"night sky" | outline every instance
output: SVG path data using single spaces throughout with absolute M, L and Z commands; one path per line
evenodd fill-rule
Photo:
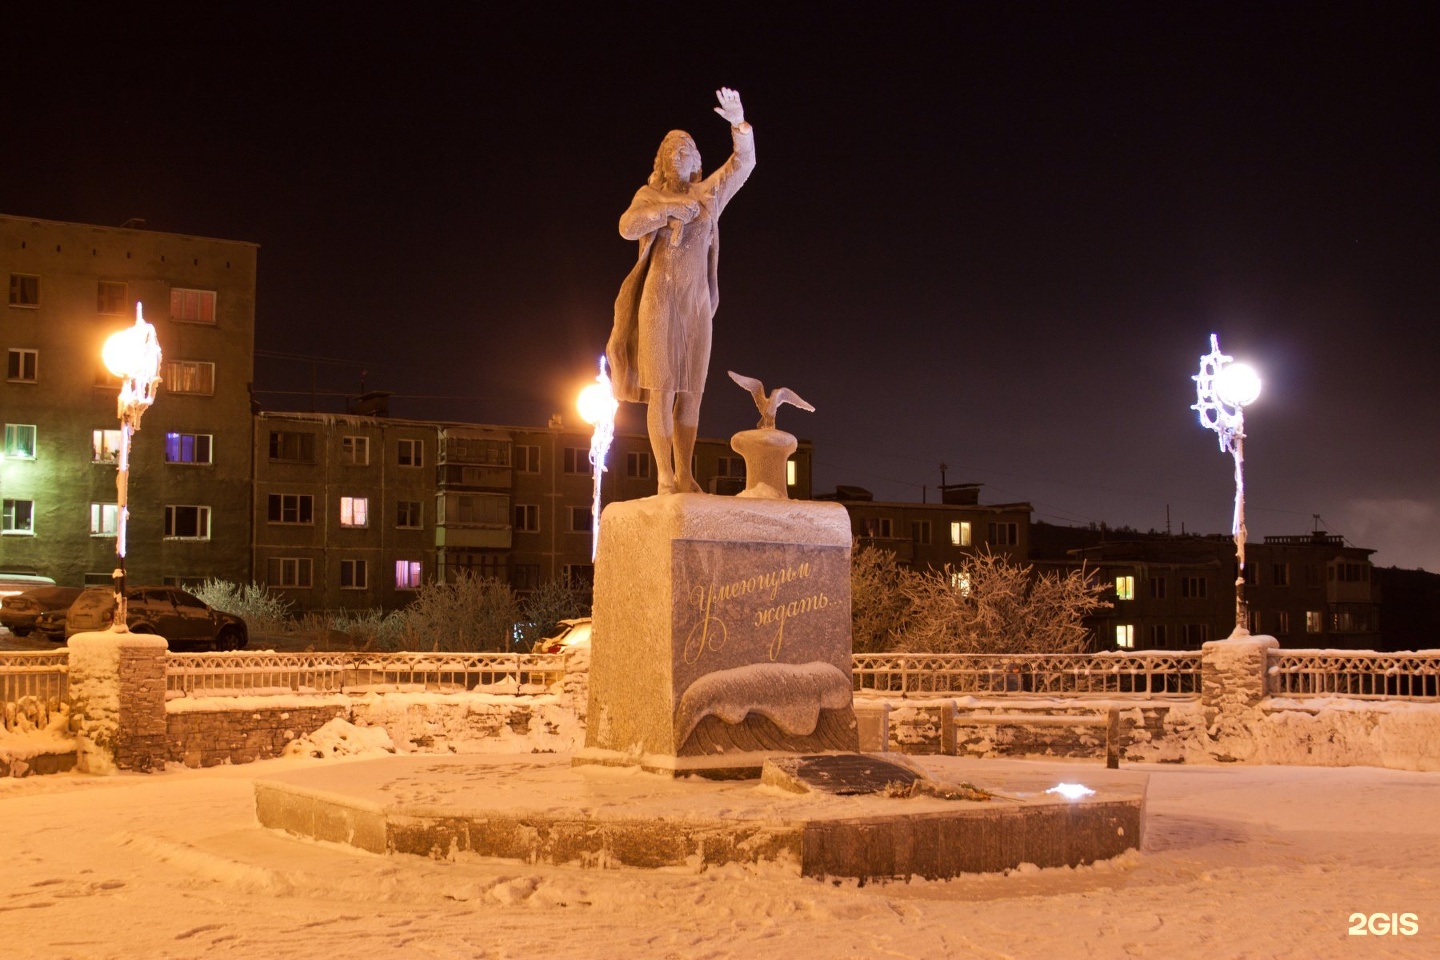
M 710 170 L 729 153 L 728 127 L 711 110 L 718 85 L 738 88 L 756 132 L 758 168 L 722 217 L 721 298 L 701 432 L 716 437 L 754 426 L 755 412 L 727 368 L 797 390 L 817 411 L 782 410 L 780 426 L 816 443 L 816 491 L 858 484 L 884 500 L 933 501 L 940 480 L 981 482 L 983 502 L 1029 501 L 1046 522 L 1229 533 L 1233 464 L 1188 408 L 1209 335 L 1261 370 L 1266 389 L 1247 417 L 1247 511 L 1252 537 L 1322 528 L 1377 551 L 1375 563 L 1440 570 L 1440 332 L 1440 38 L 1434 4 L 1018 3 L 933 5 L 847 4 L 534 4 L 524 13 L 490 13 L 481 5 L 294 4 L 282 16 L 224 4 L 5 14 L 0 68 L 9 118 L 0 150 L 0 213 L 116 226 L 141 216 L 150 229 L 259 243 L 256 393 L 270 409 L 335 409 L 364 388 L 393 391 L 392 416 L 535 425 L 572 406 L 608 336 L 613 298 L 636 253 L 615 227 L 668 128 L 691 130 Z M 643 429 L 643 408 L 626 407 L 621 428 Z

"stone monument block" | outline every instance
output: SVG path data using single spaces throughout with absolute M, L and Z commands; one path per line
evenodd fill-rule
M 773 753 L 857 750 L 858 738 L 852 702 L 850 612 L 850 527 L 847 512 L 839 504 L 684 494 L 612 503 L 602 515 L 594 592 L 594 622 L 586 746 L 575 762 L 635 765 L 658 772 L 757 777 L 765 757 Z

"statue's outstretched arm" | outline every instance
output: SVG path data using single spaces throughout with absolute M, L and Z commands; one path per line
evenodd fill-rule
M 714 108 L 715 112 L 724 118 L 733 126 L 739 127 L 745 123 L 743 106 L 738 92 L 730 88 L 722 88 L 715 92 L 720 105 Z

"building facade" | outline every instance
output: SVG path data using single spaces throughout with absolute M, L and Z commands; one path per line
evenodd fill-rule
M 252 380 L 257 246 L 251 243 L 0 215 L 0 272 L 9 283 L 0 329 L 7 365 L 0 395 L 5 441 L 0 473 L 4 531 L 0 538 L 0 567 L 32 569 L 64 584 L 109 583 L 116 564 L 116 456 L 119 444 L 118 381 L 105 370 L 99 356 L 106 337 L 134 323 L 137 301 L 155 330 L 163 353 L 162 385 L 132 442 L 127 570 L 132 583 L 182 582 L 214 577 L 244 582 L 249 572 L 251 449 L 250 385 Z
M 422 584 L 472 574 L 507 582 L 521 595 L 555 579 L 586 587 L 593 579 L 593 485 L 589 427 L 568 426 L 558 420 L 543 428 L 403 420 L 376 416 L 265 412 L 254 417 L 253 578 L 291 601 L 297 611 L 393 609 L 409 604 Z M 654 495 L 657 483 L 647 437 L 616 435 L 601 482 L 603 503 Z M 725 441 L 701 438 L 696 449 L 696 476 L 705 487 L 726 493 L 744 489 L 744 466 Z M 812 446 L 806 441 L 792 457 L 790 495 L 808 498 Z
M 1142 535 L 1095 531 L 1070 531 L 1105 540 L 1065 549 L 1062 560 L 1043 548 L 1041 568 L 1087 569 L 1109 588 L 1104 598 L 1112 605 L 1087 620 L 1100 648 L 1133 649 L 1198 649 L 1202 643 L 1229 637 L 1236 626 L 1235 585 L 1237 570 L 1234 540 L 1226 535 Z M 1369 559 L 1373 551 L 1346 545 L 1343 538 L 1322 532 L 1292 536 L 1267 536 L 1259 543 L 1246 543 L 1247 630 L 1273 636 L 1287 648 L 1374 649 L 1380 645 L 1380 591 Z M 1040 537 L 1049 544 L 1056 539 L 1045 531 Z

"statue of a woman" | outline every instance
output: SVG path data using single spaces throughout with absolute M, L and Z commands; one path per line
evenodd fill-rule
M 651 174 L 620 219 L 620 235 L 639 242 L 639 258 L 616 298 L 614 327 L 606 348 L 617 398 L 648 404 L 647 427 L 656 465 L 659 494 L 701 491 L 690 470 L 710 354 L 712 320 L 718 305 L 717 270 L 720 214 L 755 166 L 753 132 L 744 115 L 739 93 L 722 87 L 715 111 L 731 124 L 734 152 L 720 168 L 702 180 L 700 155 L 691 136 L 682 131 L 670 131 L 662 141 Z

